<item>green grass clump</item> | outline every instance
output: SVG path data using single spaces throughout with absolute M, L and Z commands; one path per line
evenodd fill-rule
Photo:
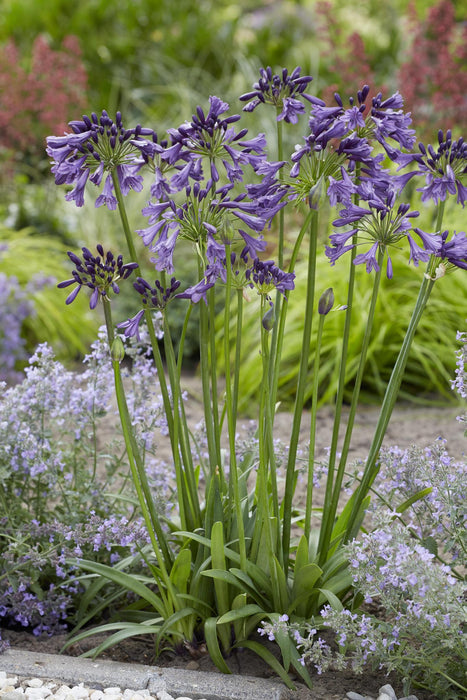
M 455 375 L 455 353 L 440 352 L 449 338 L 454 343 L 457 330 L 465 327 L 467 280 L 460 274 L 452 273 L 437 281 L 415 337 L 400 395 L 400 399 L 426 403 L 432 401 L 446 401 L 452 398 L 448 381 Z M 393 259 L 394 274 L 390 281 L 383 275 L 363 381 L 361 400 L 368 403 L 377 403 L 383 395 L 411 316 L 424 270 L 415 268 L 403 260 Z M 337 389 L 345 314 L 338 307 L 346 304 L 348 269 L 348 256 L 331 267 L 323 251 L 318 254 L 317 271 L 317 291 L 315 305 L 315 328 L 317 328 L 317 305 L 319 297 L 326 288 L 333 287 L 336 304 L 325 320 L 319 376 L 319 402 L 323 404 L 331 402 Z M 296 267 L 296 288 L 289 296 L 286 327 L 279 382 L 279 398 L 284 407 L 290 407 L 294 400 L 299 362 L 303 350 L 301 343 L 304 319 L 306 279 L 306 262 L 300 261 Z M 260 389 L 261 363 L 259 336 L 259 305 L 253 297 L 251 302 L 244 305 L 243 334 L 244 353 L 242 360 L 240 389 L 242 410 L 247 411 L 249 403 L 258 397 Z M 373 275 L 360 266 L 357 271 L 345 389 L 345 402 L 350 400 L 359 359 L 373 284 Z M 316 340 L 313 335 L 308 351 L 310 362 L 305 400 L 310 400 L 312 386 L 314 353 Z

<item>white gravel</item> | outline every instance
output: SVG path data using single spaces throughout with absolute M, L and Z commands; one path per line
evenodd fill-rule
M 157 691 L 154 696 L 146 689 L 127 689 L 123 690 L 119 687 L 108 687 L 103 690 L 92 688 L 81 683 L 71 687 L 67 685 L 38 678 L 20 678 L 16 676 L 8 676 L 6 672 L 0 670 L 0 700 L 41 700 L 45 698 L 63 700 L 193 700 L 186 696 L 174 697 L 164 690 Z M 390 685 L 386 685 L 380 688 L 379 694 L 376 700 L 397 700 L 397 696 Z M 373 700 L 373 698 L 350 691 L 346 695 L 347 700 Z M 417 696 L 411 695 L 398 700 L 417 700 Z
M 102 690 L 89 687 L 82 683 L 72 687 L 52 681 L 35 678 L 21 679 L 17 676 L 8 676 L 6 672 L 0 670 L 0 699 L 5 700 L 41 700 L 47 698 L 61 700 L 181 700 L 193 700 L 185 696 L 175 698 L 164 690 L 159 691 L 153 696 L 147 689 L 127 689 L 123 690 L 119 687 L 109 687 Z

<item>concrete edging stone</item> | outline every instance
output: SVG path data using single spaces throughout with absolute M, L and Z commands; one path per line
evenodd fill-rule
M 0 670 L 24 678 L 34 677 L 51 680 L 65 684 L 84 685 L 100 690 L 106 687 L 119 687 L 123 689 L 148 689 L 152 696 L 163 689 L 173 697 L 188 696 L 193 699 L 220 700 L 284 700 L 289 696 L 285 687 L 281 682 L 247 676 L 231 675 L 126 663 L 107 660 L 91 659 L 12 649 L 8 649 L 0 655 Z

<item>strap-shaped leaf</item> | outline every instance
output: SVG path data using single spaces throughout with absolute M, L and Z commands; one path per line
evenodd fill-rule
M 186 593 L 191 573 L 191 559 L 192 561 L 191 551 L 187 548 L 182 548 L 178 554 L 173 564 L 170 576 L 171 581 L 180 593 Z
M 218 641 L 218 631 L 217 624 L 218 618 L 214 617 L 206 619 L 204 626 L 205 639 L 208 651 L 211 659 L 222 672 L 228 674 L 232 673 L 223 656 Z
M 320 588 L 319 591 L 329 603 L 333 609 L 339 612 L 343 610 L 343 606 L 340 600 L 332 591 L 328 589 Z
M 296 690 L 296 689 L 285 669 L 271 652 L 263 645 L 253 640 L 244 640 L 241 644 L 242 647 L 250 649 L 263 659 L 274 671 L 282 680 L 290 690 Z
M 412 495 L 411 497 L 406 500 L 396 508 L 396 513 L 403 513 L 409 508 L 416 502 L 424 498 L 432 492 L 433 487 L 428 487 L 421 490 Z
M 308 542 L 306 537 L 303 535 L 301 535 L 295 556 L 294 573 L 295 579 L 299 570 L 309 563 L 309 559 Z
M 96 656 L 102 651 L 127 637 L 145 634 L 158 634 L 160 630 L 160 624 L 146 625 L 138 623 L 117 622 L 115 623 L 108 623 L 85 631 L 69 639 L 62 648 L 62 652 L 71 645 L 91 636 L 108 632 L 114 630 L 119 630 L 116 634 L 109 637 L 98 646 L 82 654 L 83 657 L 92 656 Z M 115 640 L 116 635 L 123 635 Z
M 134 576 L 118 570 L 112 567 L 96 562 L 85 560 L 80 560 L 79 564 L 81 568 L 104 577 L 111 580 L 126 590 L 131 591 L 144 599 L 163 617 L 167 617 L 167 611 L 160 598 L 154 592 L 141 582 Z
M 237 609 L 228 611 L 228 612 L 218 618 L 218 624 L 230 623 L 237 620 L 247 617 L 256 613 L 260 613 L 264 617 L 264 612 L 258 605 L 254 604 L 249 604 Z

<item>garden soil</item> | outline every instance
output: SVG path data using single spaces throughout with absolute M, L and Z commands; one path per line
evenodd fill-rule
M 410 403 L 396 408 L 391 419 L 384 444 L 405 447 L 415 444 L 420 447 L 428 446 L 438 438 L 446 439 L 448 451 L 455 459 L 462 459 L 467 446 L 467 440 L 463 433 L 463 426 L 455 419 L 461 409 L 451 406 L 428 406 L 418 407 Z M 313 691 L 297 681 L 295 691 L 289 696 L 295 700 L 343 700 L 349 690 L 377 698 L 379 688 L 386 683 L 391 683 L 399 697 L 405 694 L 398 680 L 393 676 L 386 676 L 383 671 L 367 671 L 362 676 L 344 672 L 331 672 L 313 676 Z M 194 670 L 217 672 L 204 648 L 183 648 L 173 652 L 164 652 L 156 661 L 151 643 L 146 638 L 133 638 L 103 653 L 101 657 L 129 663 L 168 666 Z M 370 444 L 380 411 L 370 406 L 361 406 L 357 412 L 353 439 L 350 451 L 350 460 L 364 458 Z M 2 638 L 10 641 L 11 646 L 25 650 L 47 653 L 60 653 L 67 637 L 37 638 L 27 632 L 2 629 Z M 266 678 L 275 676 L 268 666 L 249 650 L 238 650 L 226 660 L 233 673 Z M 330 445 L 333 423 L 333 413 L 331 408 L 324 408 L 319 411 L 317 427 L 317 459 L 326 458 L 326 449 Z M 190 398 L 186 405 L 189 420 L 194 426 L 201 418 L 200 387 L 197 378 L 188 375 L 183 381 Z M 275 436 L 287 443 L 292 421 L 291 415 L 286 412 L 278 412 L 275 423 Z M 78 656 L 94 646 L 104 638 L 97 636 L 69 647 L 65 653 Z M 301 441 L 307 442 L 309 429 L 309 414 L 305 411 L 301 432 Z M 413 689 L 419 700 L 436 700 L 435 696 Z M 159 457 L 169 457 L 168 446 L 161 445 Z M 348 412 L 344 410 L 344 423 Z

